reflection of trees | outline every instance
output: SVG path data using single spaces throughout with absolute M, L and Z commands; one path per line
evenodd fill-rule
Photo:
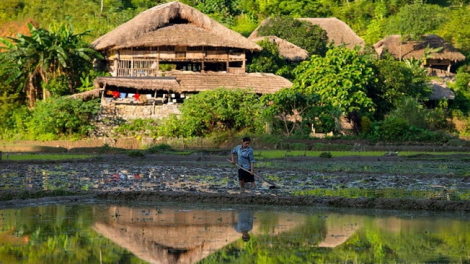
M 252 239 L 251 244 L 233 244 L 202 261 L 201 263 L 244 263 L 240 260 L 247 260 L 247 263 L 348 263 L 392 263 L 405 261 L 409 263 L 427 263 L 434 262 L 447 263 L 452 262 L 461 263 L 464 258 L 467 262 L 470 242 L 470 226 L 467 221 L 443 219 L 406 219 L 395 217 L 374 217 L 358 215 L 328 214 L 324 215 L 309 215 L 304 226 L 298 227 L 282 235 L 271 237 L 267 235 L 259 235 Z M 326 242 L 327 236 L 336 233 L 340 235 L 348 235 L 348 239 L 334 247 L 311 247 Z M 359 226 L 354 233 L 347 233 L 356 222 Z M 266 216 L 267 223 L 272 223 L 276 222 L 270 216 Z M 335 232 L 341 229 L 345 232 Z
M 256 211 L 252 236 L 249 242 L 243 242 L 231 224 L 236 223 L 236 211 L 180 210 L 170 208 L 152 209 L 144 208 L 93 206 L 71 206 L 59 205 L 0 210 L 0 260 L 5 263 L 101 263 L 138 263 L 137 257 L 148 262 L 161 263 L 165 260 L 169 263 L 214 263 L 331 263 L 358 262 L 362 263 L 425 262 L 467 262 L 470 242 L 470 221 L 450 218 L 388 217 L 355 215 L 343 213 L 326 213 L 307 215 L 302 214 Z M 99 235 L 88 227 L 94 224 L 105 228 L 103 232 L 109 239 Z M 148 259 L 142 254 L 163 256 L 167 258 Z M 358 227 L 354 233 L 348 233 L 356 223 Z M 338 240 L 327 240 L 336 236 Z M 336 243 L 326 245 L 324 241 Z
M 57 205 L 53 206 L 30 207 L 19 209 L 11 209 L 1 210 L 0 227 L 2 227 L 0 234 L 0 260 L 5 263 L 100 263 L 100 256 L 102 263 L 114 263 L 126 254 L 125 250 L 108 245 L 108 240 L 93 232 L 89 227 L 92 221 L 92 211 L 90 206 L 76 206 Z M 16 240 L 11 239 L 16 236 Z

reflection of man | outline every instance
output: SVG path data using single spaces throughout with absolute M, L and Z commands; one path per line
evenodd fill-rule
M 242 210 L 238 211 L 238 215 L 237 223 L 234 227 L 236 231 L 242 234 L 242 240 L 246 242 L 250 240 L 250 236 L 248 232 L 252 230 L 253 226 L 253 212 L 249 210 Z

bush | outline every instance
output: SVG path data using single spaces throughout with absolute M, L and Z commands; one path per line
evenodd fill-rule
M 201 92 L 188 98 L 180 107 L 181 115 L 178 117 L 174 115 L 167 118 L 159 128 L 159 135 L 161 136 L 177 138 L 180 137 L 188 138 L 193 137 L 205 137 L 223 132 L 237 130 L 235 131 L 243 130 L 246 132 L 261 130 L 263 126 L 260 120 L 254 118 L 260 115 L 261 107 L 257 96 L 255 93 L 239 89 L 228 89 L 220 88 L 215 90 Z
M 171 151 L 173 150 L 171 146 L 167 144 L 163 144 L 163 143 L 154 146 L 146 150 L 151 153 L 157 153 L 165 151 Z
M 153 138 L 158 136 L 158 131 L 159 123 L 154 119 L 135 119 L 123 123 L 114 129 L 114 130 L 118 135 L 131 136 L 137 137 L 148 136 Z
M 398 105 L 396 109 L 390 112 L 390 114 L 385 118 L 394 119 L 399 119 L 405 121 L 405 124 L 423 129 L 429 127 L 426 120 L 426 116 L 427 112 L 423 105 L 418 102 L 415 98 L 405 97 Z
M 405 119 L 399 118 L 390 118 L 380 122 L 374 124 L 373 130 L 367 137 L 373 141 L 385 141 L 389 142 L 410 141 L 433 142 L 446 142 L 451 138 L 446 134 L 439 131 L 435 132 L 409 125 Z
M 323 152 L 321 153 L 320 153 L 319 157 L 322 158 L 332 158 L 332 154 L 329 152 Z
M 128 156 L 133 157 L 144 157 L 144 153 L 141 151 L 135 150 L 131 150 L 133 151 L 129 151 L 127 154 Z
M 372 127 L 372 122 L 370 118 L 366 117 L 361 117 L 361 133 L 363 134 L 367 134 L 371 131 Z
M 93 116 L 98 113 L 100 105 L 98 99 L 88 101 L 84 101 L 76 99 L 61 97 L 55 97 L 45 101 L 38 101 L 34 109 L 29 110 L 24 107 L 15 109 L 5 122 L 7 125 L 2 132 L 2 138 L 6 135 L 13 135 L 17 139 L 48 140 L 53 140 L 61 138 L 80 138 L 85 136 L 94 129 L 90 122 Z

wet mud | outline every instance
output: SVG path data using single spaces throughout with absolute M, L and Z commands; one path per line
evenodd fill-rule
M 300 193 L 304 190 L 345 188 L 372 189 L 391 188 L 411 191 L 416 190 L 428 190 L 432 188 L 451 188 L 458 191 L 470 190 L 470 178 L 439 173 L 422 175 L 418 174 L 370 172 L 366 173 L 338 171 L 330 172 L 318 171 L 294 165 L 304 163 L 321 165 L 322 162 L 331 162 L 340 164 L 346 162 L 387 162 L 391 167 L 407 161 L 402 157 L 354 157 L 330 159 L 326 160 L 313 157 L 288 158 L 271 162 L 279 164 L 286 164 L 286 168 L 259 168 L 260 174 L 273 176 L 277 184 L 273 189 L 271 184 L 258 179 L 256 189 L 240 190 L 236 177 L 236 168 L 227 164 L 225 155 L 188 156 L 151 155 L 141 158 L 131 158 L 125 155 L 114 155 L 84 160 L 46 162 L 42 161 L 14 162 L 2 161 L 1 165 L 3 180 L 0 195 L 0 207 L 14 207 L 53 203 L 65 203 L 85 201 L 101 201 L 124 202 L 128 201 L 163 202 L 178 202 L 203 204 L 251 204 L 285 206 L 314 206 L 402 210 L 455 211 L 470 212 L 470 200 L 451 200 L 445 196 L 427 197 L 426 199 L 412 198 L 343 197 L 306 195 Z M 57 185 L 55 189 L 45 187 L 44 182 Z

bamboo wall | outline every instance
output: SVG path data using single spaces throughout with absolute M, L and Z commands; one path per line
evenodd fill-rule
M 245 73 L 245 62 L 246 56 L 244 50 L 236 50 L 225 48 L 203 47 L 169 47 L 158 47 L 142 49 L 142 48 L 114 50 L 108 54 L 109 61 L 113 62 L 110 66 L 112 76 L 140 77 L 159 76 L 159 64 L 167 62 L 195 63 L 214 62 L 222 62 L 227 63 L 238 62 L 242 62 L 242 66 L 238 67 L 231 66 L 226 69 L 227 72 L 236 73 Z
M 127 60 L 150 59 L 158 60 L 163 61 L 167 59 L 170 60 L 199 60 L 238 61 L 242 61 L 246 59 L 245 52 L 241 51 L 234 51 L 227 49 L 211 49 L 203 50 L 205 49 L 198 50 L 186 49 L 186 47 L 172 50 L 164 49 L 160 50 L 160 49 L 155 50 L 153 49 L 148 50 L 124 49 L 116 51 L 111 51 L 108 55 L 108 60 Z

